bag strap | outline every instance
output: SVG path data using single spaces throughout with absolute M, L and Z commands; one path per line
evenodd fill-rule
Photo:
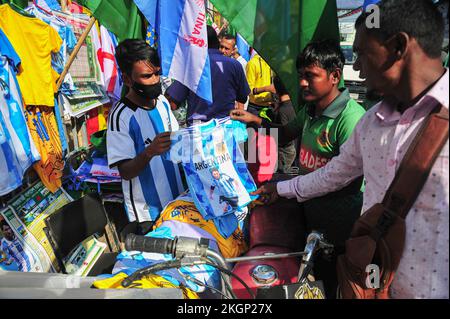
M 397 216 L 405 219 L 423 187 L 434 164 L 442 149 L 448 140 L 449 123 L 449 115 L 448 111 L 440 102 L 433 110 L 427 118 L 409 147 L 391 184 L 383 200 L 384 213 L 379 219 L 372 237 L 378 241 L 387 231 L 389 227 L 393 224 Z

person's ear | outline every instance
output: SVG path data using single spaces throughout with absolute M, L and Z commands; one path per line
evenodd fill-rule
M 400 60 L 400 59 L 404 58 L 408 51 L 408 49 L 411 39 L 409 35 L 407 33 L 403 32 L 399 32 L 386 42 L 386 46 L 391 54 L 395 57 L 396 60 Z
M 331 74 L 331 78 L 332 84 L 338 85 L 340 82 L 342 75 L 342 70 L 340 68 L 336 68 Z

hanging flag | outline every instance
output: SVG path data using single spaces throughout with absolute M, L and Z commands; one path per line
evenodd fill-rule
M 239 54 L 248 62 L 250 59 L 250 47 L 243 37 L 238 33 L 236 35 L 236 44 Z
M 136 6 L 132 0 L 109 1 L 107 0 L 80 0 L 79 3 L 85 6 L 92 11 L 92 13 L 97 20 L 109 30 L 116 35 L 119 41 L 130 38 L 144 39 L 142 19 Z
M 281 0 L 275 1 L 253 0 L 210 0 L 215 7 L 247 42 L 250 46 L 254 48 L 280 77 L 287 88 L 294 103 L 297 103 L 298 89 L 298 77 L 292 75 L 297 73 L 295 65 L 297 56 L 309 41 L 329 38 L 339 40 L 339 31 L 337 17 L 337 8 L 335 0 Z
M 175 0 L 171 1 L 157 0 L 135 0 L 136 5 L 148 21 L 154 27 L 159 38 L 159 44 L 158 49 L 161 59 L 161 63 L 162 75 L 177 80 L 208 102 L 212 102 L 212 95 L 210 65 L 208 53 L 205 4 L 203 0 Z
M 104 83 L 104 87 L 109 96 L 114 101 L 119 100 L 121 96 L 122 86 L 122 82 L 117 62 L 115 56 L 115 42 L 117 42 L 112 39 L 111 35 L 105 27 L 102 25 L 100 26 L 101 48 L 101 52 L 96 53 L 101 55 L 99 58 L 101 70 L 102 70 Z
M 28 0 L 0 0 L 0 4 L 11 3 L 17 6 L 22 9 L 25 9 L 28 5 Z

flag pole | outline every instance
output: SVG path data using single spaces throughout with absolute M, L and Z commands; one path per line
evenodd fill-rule
M 71 54 L 67 63 L 64 68 L 64 69 L 59 78 L 57 84 L 57 91 L 59 90 L 65 77 L 67 74 L 81 47 L 86 38 L 90 31 L 96 21 L 96 19 L 93 15 L 90 19 L 88 24 L 86 28 L 78 40 L 78 41 Z
M 61 8 L 63 12 L 66 12 L 67 10 L 67 0 L 61 0 Z

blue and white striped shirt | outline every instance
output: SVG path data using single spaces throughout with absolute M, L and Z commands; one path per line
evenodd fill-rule
M 15 74 L 18 70 L 20 59 L 4 33 L 0 29 L 0 172 L 0 196 L 10 192 L 22 185 L 22 180 L 24 172 L 36 161 L 41 158 L 32 139 L 24 117 L 22 98 L 17 80 Z
M 110 113 L 107 134 L 107 147 L 108 163 L 110 167 L 116 166 L 121 162 L 133 159 L 152 143 L 156 135 L 165 132 L 178 130 L 178 123 L 171 111 L 167 99 L 160 94 L 155 108 L 151 110 L 145 109 L 124 98 L 118 102 Z M 160 156 L 155 156 L 138 176 L 130 180 L 122 180 L 122 185 L 126 209 L 129 221 L 136 221 L 140 222 L 156 220 L 164 206 L 175 198 L 183 191 L 183 187 L 178 165 Z

